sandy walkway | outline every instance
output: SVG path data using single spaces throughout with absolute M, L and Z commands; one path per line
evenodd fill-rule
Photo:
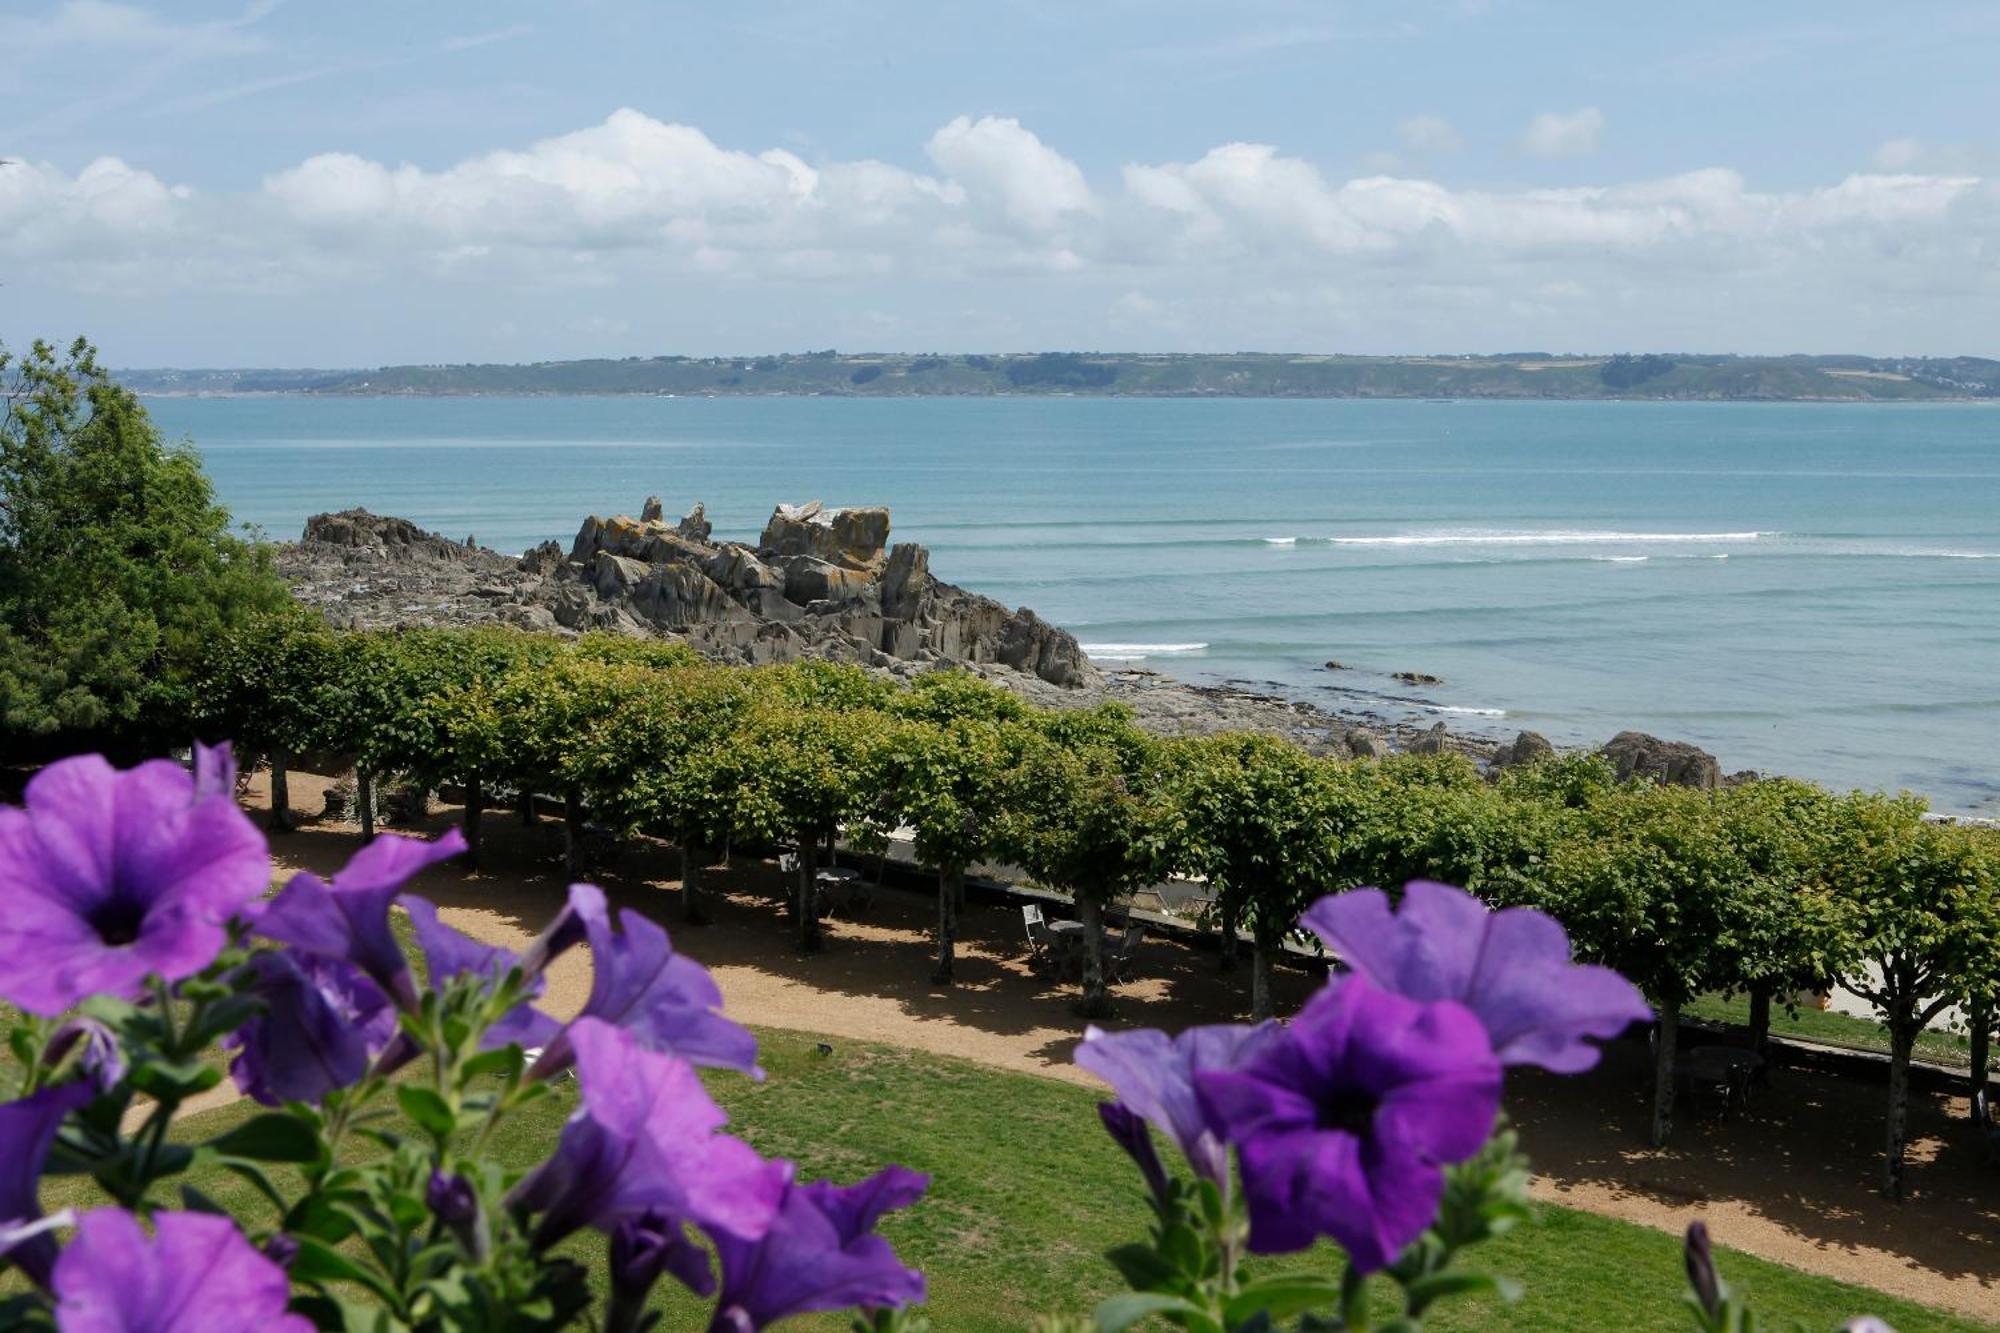
M 1986 1171 L 1968 1131 L 1963 1099 L 1920 1096 L 1912 1106 L 1911 1198 L 1892 1206 L 1875 1194 L 1884 1092 L 1851 1079 L 1781 1070 L 1748 1115 L 1726 1124 L 1683 1119 L 1674 1147 L 1656 1152 L 1645 1147 L 1649 1077 L 1643 1044 L 1625 1042 L 1589 1075 L 1565 1080 L 1528 1071 L 1510 1077 L 1509 1104 L 1538 1167 L 1536 1194 L 1551 1201 L 1676 1232 L 1698 1216 L 1726 1243 L 1766 1258 L 2000 1323 L 2000 1171 Z M 1021 961 L 1019 910 L 975 903 L 964 921 L 957 988 L 929 986 L 931 902 L 920 895 L 885 890 L 864 920 L 828 922 L 828 950 L 810 959 L 793 953 L 779 908 L 783 888 L 773 867 L 752 863 L 713 878 L 716 924 L 698 929 L 678 926 L 677 860 L 671 850 L 647 845 L 630 849 L 593 875 L 619 906 L 637 906 L 670 926 L 677 944 L 712 968 L 732 1016 L 747 1023 L 906 1046 L 1033 1074 L 1091 1083 L 1067 1058 L 1080 1029 L 1067 1007 L 1073 992 L 1036 978 Z M 418 883 L 456 927 L 495 943 L 527 941 L 560 902 L 564 884 L 552 826 L 524 830 L 510 815 L 489 816 L 485 871 L 435 868 Z M 1244 1016 L 1246 978 L 1217 976 L 1214 957 L 1163 941 L 1145 946 L 1142 981 L 1118 988 L 1122 1022 L 1171 1029 Z M 314 825 L 274 843 L 283 864 L 331 871 L 357 844 L 353 828 Z M 544 1006 L 560 1016 L 580 1007 L 589 989 L 588 957 L 579 949 L 553 967 Z M 1312 984 L 1302 976 L 1282 976 L 1280 1003 L 1296 1004 Z M 319 782 L 294 779 L 294 804 L 317 809 Z

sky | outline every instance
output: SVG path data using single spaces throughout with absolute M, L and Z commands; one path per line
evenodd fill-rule
M 0 21 L 0 340 L 89 336 L 120 366 L 319 366 L 787 351 L 1251 350 L 1374 353 L 1685 351 L 2000 356 L 2000 7 L 1985 0 L 1899 6 L 1831 0 L 1604 5 L 1575 0 L 1011 0 L 1006 5 L 866 0 L 345 1 L 302 0 L 4 0 Z

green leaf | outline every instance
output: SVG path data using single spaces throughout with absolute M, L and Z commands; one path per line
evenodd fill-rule
M 459 1081 L 461 1086 L 478 1078 L 491 1074 L 507 1074 L 517 1067 L 522 1059 L 522 1049 L 516 1045 L 510 1045 L 476 1055 L 464 1062 L 459 1068 Z
M 180 1187 L 180 1193 L 184 1208 L 192 1211 L 224 1216 L 230 1216 L 227 1209 L 203 1192 L 193 1186 L 183 1183 Z
M 1108 1251 L 1105 1257 L 1119 1272 L 1129 1286 L 1138 1291 L 1154 1291 L 1170 1282 L 1178 1273 L 1177 1268 L 1149 1245 L 1132 1243 Z
M 220 1069 L 193 1060 L 177 1062 L 154 1061 L 138 1065 L 131 1071 L 130 1082 L 134 1089 L 161 1102 L 179 1103 L 215 1086 L 222 1080 Z
M 1134 1293 L 1113 1296 L 1099 1305 L 1093 1315 L 1101 1333 L 1119 1333 L 1152 1314 L 1174 1313 L 1200 1320 L 1200 1327 L 1213 1327 L 1213 1323 L 1198 1306 L 1180 1297 L 1154 1293 Z
M 281 1217 L 286 1214 L 288 1206 L 282 1195 L 261 1167 L 250 1161 L 242 1160 L 224 1159 L 220 1165 L 245 1180 L 273 1205 Z
M 237 1029 L 265 1008 L 263 1001 L 248 995 L 235 995 L 203 1007 L 198 1011 L 196 1023 L 186 1036 L 190 1046 L 204 1046 L 217 1037 Z
M 1272 1320 L 1284 1320 L 1318 1307 L 1338 1304 L 1342 1294 L 1341 1282 L 1331 1278 L 1312 1274 L 1281 1274 L 1260 1279 L 1245 1286 L 1230 1301 L 1224 1314 L 1232 1328 L 1244 1323 L 1260 1310 L 1268 1311 Z
M 1504 1302 L 1518 1299 L 1520 1292 L 1518 1285 L 1489 1275 L 1469 1272 L 1449 1271 L 1426 1276 L 1409 1283 L 1406 1288 L 1408 1306 L 1412 1312 L 1420 1314 L 1432 1303 L 1446 1297 L 1472 1295 L 1490 1295 Z
M 400 1109 L 417 1125 L 438 1138 L 447 1137 L 456 1130 L 456 1116 L 444 1099 L 434 1090 L 417 1085 L 406 1084 L 398 1087 L 396 1095 Z
M 298 1252 L 289 1266 L 289 1273 L 293 1281 L 322 1285 L 337 1282 L 350 1282 L 366 1288 L 385 1304 L 392 1307 L 398 1304 L 397 1295 L 382 1277 L 314 1238 L 307 1236 L 295 1236 L 299 1246 Z
M 307 1163 L 318 1160 L 321 1152 L 320 1140 L 311 1127 L 285 1112 L 272 1112 L 258 1115 L 204 1145 L 225 1156 L 268 1162 Z

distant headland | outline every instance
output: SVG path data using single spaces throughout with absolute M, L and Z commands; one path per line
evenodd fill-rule
M 1889 358 L 1847 355 L 1757 357 L 1701 354 L 1581 355 L 1532 352 L 1473 356 L 1366 356 L 1287 354 L 1158 354 L 1057 352 L 1018 354 L 841 353 L 830 350 L 754 357 L 639 357 L 504 364 L 392 365 L 371 370 L 139 369 L 118 371 L 119 379 L 140 393 L 156 395 L 302 394 L 332 396 L 634 395 L 677 396 L 763 395 L 876 397 L 1049 395 L 1244 398 L 1338 398 L 1857 402 L 2000 400 L 2000 360 L 1979 357 Z

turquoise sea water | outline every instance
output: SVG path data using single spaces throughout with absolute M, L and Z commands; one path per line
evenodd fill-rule
M 1700 742 L 1733 768 L 1785 771 L 1844 785 L 1914 788 L 1953 810 L 2000 809 L 2000 411 L 1973 406 L 1000 399 L 261 399 L 153 399 L 151 409 L 171 434 L 193 437 L 234 514 L 289 539 L 309 513 L 359 504 L 508 551 L 572 536 L 585 513 L 635 512 L 649 492 L 677 512 L 703 499 L 720 536 L 753 538 L 777 500 L 890 504 L 897 538 L 929 544 L 939 576 L 1040 613 L 1073 630 L 1094 653 L 1186 677 L 1267 683 L 1317 702 L 1501 734 L 1534 727 L 1560 743 L 1598 741 L 1627 726 Z M 1396 670 L 1440 675 L 1446 685 L 1418 690 L 1393 680 Z

